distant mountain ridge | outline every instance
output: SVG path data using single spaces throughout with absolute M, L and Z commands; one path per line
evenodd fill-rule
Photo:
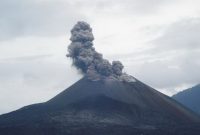
M 187 107 L 193 111 L 199 114 L 200 116 L 200 84 L 197 85 L 193 87 L 182 91 L 172 96 L 172 98 L 173 98 Z

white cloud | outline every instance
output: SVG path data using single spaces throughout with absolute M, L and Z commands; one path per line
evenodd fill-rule
M 164 90 L 166 94 L 171 95 L 175 93 L 175 89 L 180 88 L 183 86 L 189 86 L 194 85 L 200 83 L 200 78 L 199 74 L 200 64 L 199 60 L 200 54 L 200 41 L 198 36 L 200 33 L 200 23 L 199 18 L 194 19 L 190 19 L 184 20 L 179 21 L 168 26 L 161 36 L 158 37 L 148 44 L 153 47 L 147 51 L 141 52 L 146 54 L 146 57 L 139 59 L 143 63 L 136 62 L 133 66 L 137 65 L 138 66 L 135 72 L 133 71 L 131 72 L 142 80 L 156 88 L 162 90 Z
M 8 60 L 0 63 L 1 70 L 0 71 L 0 93 L 1 91 L 0 98 L 1 106 L 0 113 L 9 112 L 7 111 L 18 109 L 18 108 L 32 103 L 43 102 L 48 100 L 60 92 L 79 79 L 80 79 L 81 75 L 77 73 L 75 69 L 71 67 L 71 62 L 64 59 L 62 62 L 53 60 L 52 57 L 43 56 L 36 56 L 33 60 L 33 57 L 27 58 L 27 57 L 19 59 L 13 60 Z
M 77 10 L 73 4 L 67 1 L 63 1 L 59 0 L 55 1 L 49 0 L 51 1 L 39 0 L 15 0 L 11 1 L 3 0 L 0 5 L 0 30 L 1 28 L 0 36 L 0 40 L 9 40 L 13 38 L 19 37 L 30 36 L 57 36 L 64 35 L 76 21 L 81 20 L 85 18 L 83 14 Z
M 0 53 L 2 54 L 0 58 L 0 68 L 1 66 L 0 75 L 0 94 L 0 113 L 8 112 L 29 104 L 47 101 L 48 100 L 60 92 L 79 79 L 81 76 L 75 68 L 72 69 L 71 60 L 66 58 L 65 55 L 67 52 L 67 43 L 65 43 L 65 37 L 59 38 L 51 38 L 51 41 L 47 38 L 30 38 L 22 38 L 15 40 L 11 42 L 7 41 L 2 43 Z

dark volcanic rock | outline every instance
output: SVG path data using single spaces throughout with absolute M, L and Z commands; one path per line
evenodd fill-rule
M 0 134 L 5 135 L 95 135 L 108 135 L 120 135 L 143 134 L 147 135 L 156 134 L 160 134 L 164 135 L 171 134 L 198 134 L 200 130 L 198 123 L 199 122 L 199 118 L 174 100 L 137 80 L 136 82 L 123 82 L 111 79 L 107 79 L 99 81 L 91 81 L 85 78 L 84 78 L 79 81 L 64 91 L 47 102 L 24 107 L 16 111 L 6 114 L 0 116 Z

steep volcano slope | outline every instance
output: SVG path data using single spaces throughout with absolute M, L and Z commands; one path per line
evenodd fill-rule
M 6 114 L 0 116 L 0 133 L 9 134 L 24 134 L 28 135 L 37 134 L 49 135 L 60 134 L 58 135 L 67 134 L 83 134 L 83 131 L 88 134 L 101 133 L 108 133 L 107 129 L 116 131 L 116 134 L 122 132 L 122 135 L 126 130 L 126 133 L 137 133 L 152 131 L 158 132 L 157 131 L 166 127 L 176 127 L 183 124 L 192 124 L 199 121 L 199 118 L 172 99 L 166 96 L 144 84 L 138 81 L 134 82 L 121 82 L 116 80 L 108 79 L 101 81 L 91 81 L 85 78 L 84 78 L 79 81 L 61 93 L 50 100 L 44 103 L 27 106 L 16 111 Z
M 124 116 L 129 113 L 135 118 L 130 121 L 134 122 L 137 118 L 138 119 L 137 123 L 140 122 L 144 124 L 149 120 L 149 124 L 158 123 L 165 123 L 166 121 L 175 122 L 179 122 L 184 121 L 188 122 L 191 121 L 195 121 L 196 119 L 193 114 L 186 109 L 170 98 L 153 89 L 138 81 L 130 83 L 125 82 L 121 82 L 109 79 L 102 81 L 90 81 L 85 78 L 78 82 L 46 103 L 50 106 L 56 106 L 59 108 L 64 108 L 70 105 L 74 108 L 78 106 L 82 107 L 75 110 L 78 112 L 86 109 L 95 111 L 95 109 L 101 108 L 98 112 L 103 112 L 108 111 L 113 116 L 117 110 L 112 110 L 116 107 L 114 105 L 116 102 L 116 106 L 121 112 L 125 113 Z M 111 101 L 114 104 L 110 104 Z M 102 100 L 103 98 L 107 101 Z

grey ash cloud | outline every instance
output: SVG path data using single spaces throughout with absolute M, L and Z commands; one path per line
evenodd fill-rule
M 92 29 L 88 23 L 81 21 L 79 21 L 73 28 L 71 31 L 71 36 L 70 40 L 72 41 L 68 48 L 69 55 L 68 53 L 67 56 L 71 58 L 72 58 L 74 66 L 81 70 L 82 73 L 86 75 L 89 79 L 94 81 L 99 80 L 106 78 L 110 78 L 119 80 L 121 81 L 134 82 L 135 80 L 133 77 L 127 74 L 122 71 L 124 67 L 120 61 L 113 61 L 112 64 L 106 59 L 104 59 L 102 54 L 97 52 L 93 46 L 93 42 L 94 38 L 92 31 Z

